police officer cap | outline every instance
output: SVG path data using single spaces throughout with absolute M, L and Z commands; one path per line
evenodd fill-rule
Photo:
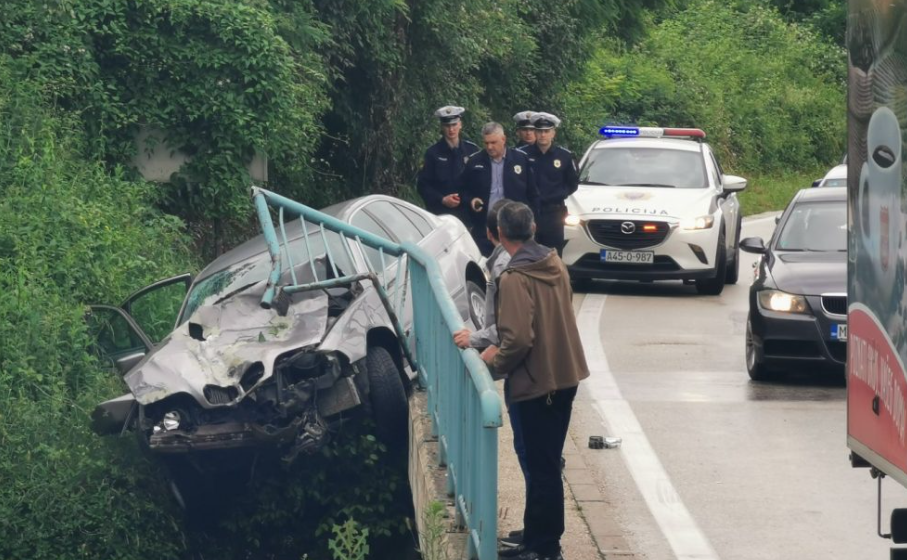
M 559 118 L 551 114 L 541 112 L 539 113 L 534 113 L 532 119 L 532 123 L 535 129 L 540 130 L 545 130 L 558 127 L 561 121 Z
M 465 111 L 464 107 L 452 106 L 446 106 L 440 108 L 435 111 L 434 116 L 438 117 L 442 124 L 455 124 L 460 122 L 461 116 Z
M 516 123 L 517 128 L 533 128 L 532 118 L 535 113 L 532 111 L 521 111 L 513 116 L 513 118 Z

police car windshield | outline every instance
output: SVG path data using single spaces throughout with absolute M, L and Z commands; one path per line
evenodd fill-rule
M 847 251 L 847 236 L 846 205 L 842 202 L 815 202 L 811 203 L 800 203 L 794 208 L 786 221 L 778 239 L 776 250 L 783 251 L 842 252 Z
M 692 151 L 647 147 L 617 147 L 592 150 L 580 173 L 580 182 L 587 185 L 660 187 L 665 188 L 705 188 L 707 183 L 702 154 L 697 151 Z

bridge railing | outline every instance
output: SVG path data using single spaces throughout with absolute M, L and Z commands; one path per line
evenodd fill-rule
M 498 428 L 502 425 L 501 403 L 485 364 L 474 350 L 462 351 L 454 345 L 452 335 L 464 325 L 442 277 L 438 263 L 418 245 L 411 243 L 398 244 L 346 223 L 309 207 L 261 188 L 252 187 L 252 196 L 273 265 L 261 306 L 285 312 L 291 293 L 315 289 L 323 289 L 368 280 L 374 285 L 384 305 L 410 366 L 418 373 L 419 383 L 427 390 L 433 433 L 439 440 L 439 462 L 447 467 L 447 491 L 454 499 L 459 520 L 469 533 L 468 546 L 470 556 L 482 560 L 494 560 L 497 556 L 497 480 Z M 355 243 L 378 250 L 380 269 L 364 257 L 368 271 L 338 270 L 333 251 L 339 251 L 353 264 Z M 309 259 L 313 281 L 300 283 L 295 273 L 296 265 L 316 253 L 310 248 L 314 245 L 326 252 L 328 263 L 320 278 L 313 259 Z M 285 222 L 290 217 L 300 220 L 303 242 L 294 241 L 304 255 L 294 260 Z M 411 336 L 415 336 L 415 356 L 404 324 L 407 292 L 410 285 L 413 311 Z M 391 259 L 396 259 L 396 273 L 393 281 L 387 277 L 392 264 Z M 340 244 L 328 239 L 326 231 L 339 235 Z M 289 267 L 289 282 L 283 269 L 284 261 Z M 275 228 L 272 212 L 276 213 L 278 223 Z

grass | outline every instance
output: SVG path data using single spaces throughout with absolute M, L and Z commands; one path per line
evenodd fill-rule
M 747 175 L 748 185 L 745 191 L 739 196 L 744 216 L 754 215 L 766 212 L 783 210 L 797 191 L 804 188 L 809 188 L 814 180 L 823 177 L 828 170 L 823 168 L 812 171 L 801 171 L 768 175 Z

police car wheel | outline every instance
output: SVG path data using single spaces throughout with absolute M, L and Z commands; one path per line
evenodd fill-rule
M 720 295 L 723 291 L 726 279 L 728 262 L 727 261 L 727 250 L 726 246 L 724 225 L 722 224 L 721 229 L 719 233 L 715 259 L 716 265 L 716 275 L 712 278 L 696 280 L 696 289 L 698 293 L 705 295 Z

